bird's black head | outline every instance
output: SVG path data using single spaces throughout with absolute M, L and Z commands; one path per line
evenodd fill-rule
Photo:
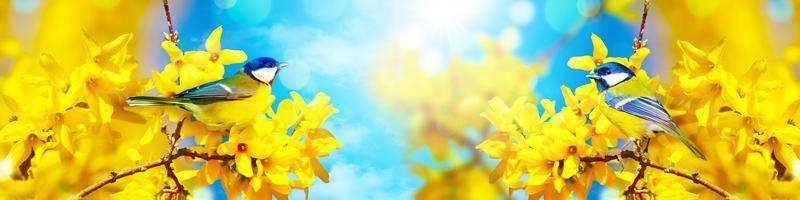
M 599 93 L 605 90 L 629 79 L 635 76 L 632 70 L 625 66 L 619 63 L 615 62 L 610 62 L 599 66 L 595 69 L 593 73 L 586 75 L 586 77 L 590 78 L 595 80 L 598 88 Z
M 268 84 L 272 84 L 272 82 L 275 78 L 279 70 L 284 67 L 288 66 L 288 64 L 280 63 L 274 59 L 269 57 L 261 57 L 248 61 L 244 66 L 243 72 L 252 78 L 260 82 Z

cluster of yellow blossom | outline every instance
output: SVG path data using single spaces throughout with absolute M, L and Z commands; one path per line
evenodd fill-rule
M 495 96 L 514 97 L 530 94 L 532 79 L 543 70 L 542 66 L 525 64 L 522 60 L 514 56 L 512 50 L 498 42 L 483 38 L 478 41 L 486 54 L 484 61 L 470 62 L 455 58 L 438 72 L 426 73 L 425 68 L 433 68 L 437 66 L 424 66 L 423 56 L 420 52 L 397 47 L 386 53 L 391 56 L 386 59 L 373 75 L 375 82 L 374 90 L 385 105 L 409 119 L 409 154 L 420 152 L 429 153 L 438 164 L 422 163 L 410 163 L 415 174 L 424 179 L 426 183 L 416 194 L 417 198 L 430 199 L 491 199 L 504 195 L 500 186 L 496 184 L 485 184 L 489 169 L 479 161 L 481 154 L 473 149 L 467 157 L 456 155 L 465 149 L 469 151 L 478 141 L 467 130 L 476 130 L 478 138 L 485 135 L 489 125 L 478 116 L 482 109 L 484 102 Z M 439 164 L 449 166 L 439 168 Z
M 687 150 L 671 138 L 659 135 L 650 143 L 648 157 L 650 162 L 673 168 L 696 172 L 702 177 L 736 196 L 758 199 L 789 197 L 800 185 L 791 175 L 799 148 L 800 130 L 795 122 L 800 119 L 800 104 L 795 91 L 783 91 L 779 89 L 796 88 L 798 83 L 777 81 L 762 76 L 768 69 L 764 61 L 757 61 L 746 73 L 732 74 L 718 61 L 724 49 L 724 42 L 707 53 L 686 42 L 677 42 L 683 53 L 682 60 L 672 69 L 677 79 L 674 85 L 659 84 L 659 78 L 649 78 L 640 65 L 649 52 L 647 48 L 638 49 L 630 58 L 607 58 L 608 51 L 600 38 L 592 34 L 593 56 L 572 57 L 567 64 L 572 68 L 590 71 L 600 64 L 611 62 L 619 62 L 629 67 L 654 90 L 663 97 L 662 101 L 682 131 L 706 153 L 708 161 L 685 155 Z M 522 96 L 509 107 L 498 98 L 489 101 L 490 109 L 482 114 L 498 130 L 476 148 L 501 161 L 491 175 L 491 181 L 502 179 L 510 189 L 523 189 L 536 200 L 540 196 L 556 199 L 565 199 L 572 195 L 585 198 L 593 180 L 610 188 L 626 189 L 637 175 L 637 163 L 630 160 L 599 162 L 590 162 L 584 159 L 616 154 L 620 152 L 617 140 L 626 138 L 596 109 L 598 93 L 594 81 L 572 91 L 566 87 L 561 88 L 566 106 L 557 111 L 552 100 L 541 100 L 543 112 Z M 680 199 L 719 198 L 716 194 L 689 180 L 658 170 L 647 170 L 643 181 L 638 183 L 649 189 L 650 196 L 659 199 Z M 779 92 L 789 95 L 777 99 Z
M 182 185 L 197 189 L 221 179 L 228 196 L 233 198 L 241 194 L 254 199 L 277 197 L 286 198 L 292 188 L 308 191 L 316 176 L 326 183 L 329 176 L 317 158 L 325 156 L 342 145 L 322 125 L 336 110 L 330 103 L 330 98 L 322 93 L 307 103 L 297 93 L 291 92 L 292 98 L 281 101 L 275 111 L 271 107 L 275 98 L 269 92 L 269 85 L 259 89 L 268 91 L 247 100 L 254 102 L 249 110 L 255 110 L 261 113 L 226 130 L 220 130 L 190 119 L 190 113 L 175 107 L 128 107 L 125 101 L 128 97 L 141 94 L 154 88 L 164 96 L 171 96 L 183 90 L 222 78 L 225 65 L 244 62 L 248 57 L 241 51 L 221 49 L 220 38 L 222 31 L 221 27 L 213 31 L 206 42 L 206 51 L 183 52 L 170 42 L 161 43 L 172 60 L 161 73 L 152 72 L 152 80 L 137 77 L 139 64 L 128 52 L 127 46 L 133 34 L 125 34 L 102 46 L 84 36 L 84 43 L 89 56 L 79 67 L 62 67 L 49 55 L 43 54 L 37 63 L 29 59 L 15 60 L 15 65 L 7 79 L 3 80 L 0 113 L 0 155 L 4 156 L 0 169 L 0 186 L 7 188 L 19 188 L 5 194 L 11 197 L 63 198 L 74 194 L 115 170 L 132 167 L 147 161 L 162 159 L 169 144 L 166 129 L 179 125 L 181 141 L 176 145 L 194 153 L 221 158 L 205 160 L 189 156 L 174 162 L 177 178 Z M 154 198 L 164 194 L 163 189 L 176 184 L 159 168 L 139 173 L 97 191 L 95 195 L 109 195 L 116 199 Z

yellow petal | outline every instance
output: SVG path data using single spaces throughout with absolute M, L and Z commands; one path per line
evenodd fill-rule
M 241 174 L 246 177 L 251 177 L 254 175 L 253 170 L 251 164 L 251 158 L 247 155 L 242 153 L 240 154 L 236 154 L 235 156 L 235 160 L 237 171 Z
M 542 107 L 544 108 L 545 112 L 551 115 L 555 114 L 555 102 L 551 100 L 547 99 L 542 99 L 544 100 L 541 100 Z
M 708 125 L 708 120 L 710 113 L 710 102 L 707 102 L 704 106 L 696 111 L 696 115 L 698 122 L 698 126 L 705 127 Z
M 311 166 L 316 176 L 325 183 L 328 183 L 329 181 L 329 176 L 326 170 L 319 161 L 315 158 L 311 158 Z
M 704 66 L 710 66 L 711 62 L 706 59 L 707 56 L 706 53 L 694 46 L 690 43 L 685 41 L 678 41 L 678 45 L 684 53 L 684 55 L 686 55 L 693 60 L 698 63 Z
M 177 172 L 176 175 L 178 177 L 179 181 L 185 181 L 189 179 L 193 178 L 198 175 L 198 170 L 182 170 L 184 171 Z
M 291 90 L 290 95 L 293 101 L 301 107 L 307 107 L 307 105 L 306 103 L 300 94 L 294 91 L 292 91 Z M 316 99 L 317 98 L 313 99 L 316 100 Z M 323 103 L 326 104 L 328 103 Z
M 726 45 L 726 38 L 724 38 L 719 41 L 717 45 L 718 46 L 716 46 L 710 50 L 708 54 L 708 58 L 711 62 L 715 64 L 719 63 L 720 60 L 725 49 Z
M 635 178 L 636 174 L 633 173 L 628 171 L 623 171 L 621 172 L 616 172 L 616 175 L 619 179 L 629 183 L 632 183 L 634 178 Z
M 594 49 L 593 51 L 593 55 L 594 59 L 599 60 L 604 59 L 608 56 L 608 51 L 602 40 L 597 35 L 593 34 L 592 34 L 591 38 Z
M 100 50 L 100 48 L 95 41 L 90 38 L 88 34 L 84 31 L 83 32 L 82 36 L 84 43 L 85 47 L 86 47 L 89 54 L 93 56 L 99 54 Z
M 248 147 L 248 155 L 256 159 L 264 159 L 271 155 L 273 151 L 272 152 L 273 148 L 267 148 L 267 144 L 266 146 L 264 142 L 249 142 L 247 143 Z M 247 131 L 249 132 L 253 132 L 252 129 L 251 131 Z
M 15 168 L 18 166 L 25 160 L 29 157 L 32 152 L 32 146 L 26 141 L 19 141 L 15 143 L 14 143 L 11 148 L 9 152 L 9 154 L 11 157 L 12 164 Z
M 791 172 L 795 161 L 797 160 L 797 156 L 793 150 L 791 146 L 784 144 L 780 144 L 779 149 L 776 149 L 775 154 L 777 158 L 783 165 L 787 167 L 789 172 Z
M 563 97 L 564 97 L 565 104 L 566 104 L 568 108 L 573 109 L 578 108 L 578 100 L 569 88 L 563 85 L 562 85 L 560 89 L 561 89 Z
M 590 71 L 597 67 L 592 56 L 580 56 L 578 57 L 571 57 L 568 61 L 568 66 L 573 69 L 578 69 L 586 71 Z
M 0 131 L 0 136 L 2 139 L 0 142 L 6 143 L 9 142 L 20 141 L 26 139 L 34 129 L 34 124 L 30 123 L 26 121 L 14 121 L 5 125 Z
M 300 156 L 300 151 L 297 149 L 293 147 L 285 147 L 280 150 L 274 152 L 270 158 L 270 162 L 274 163 L 278 165 L 288 166 L 295 162 Z
M 161 46 L 169 56 L 171 62 L 175 62 L 180 59 L 183 55 L 183 53 L 173 42 L 164 40 L 161 44 Z
M 71 153 L 73 153 L 73 149 L 72 140 L 70 136 L 70 130 L 68 127 L 64 126 L 60 126 L 60 127 L 57 132 L 59 135 L 59 139 L 66 150 L 70 152 Z
M 580 161 L 576 156 L 570 154 L 564 162 L 564 166 L 562 174 L 562 178 L 568 178 L 574 176 L 578 171 L 578 165 Z
M 746 147 L 747 135 L 745 132 L 745 129 L 739 129 L 738 133 L 737 134 L 737 141 L 735 149 L 735 153 L 740 153 Z
M 251 185 L 253 188 L 253 189 L 257 191 L 261 189 L 263 180 L 264 180 L 263 176 L 260 176 L 264 173 L 263 170 L 263 166 L 260 161 L 257 161 L 256 163 L 257 167 L 256 176 L 253 180 L 252 178 Z
M 175 79 L 171 79 L 153 71 L 151 74 L 152 74 L 153 80 L 155 87 L 162 95 L 163 96 L 171 96 L 177 93 L 178 87 L 179 86 L 175 83 Z M 177 79 L 177 74 L 173 76 Z M 167 70 L 165 67 L 165 71 Z
M 106 123 L 110 123 L 112 114 L 114 110 L 113 105 L 109 104 L 111 103 L 103 97 L 99 97 L 97 102 L 98 110 L 101 118 L 101 122 Z
M 507 159 L 502 159 L 499 163 L 491 173 L 490 178 L 490 183 L 494 183 L 501 177 L 502 177 L 507 168 Z
M 161 115 L 154 115 L 148 120 L 148 124 L 147 128 L 140 139 L 139 144 L 143 145 L 147 144 L 151 142 L 156 132 L 161 132 L 161 126 L 160 128 L 161 118 L 160 120 Z
M 132 37 L 132 34 L 124 34 L 119 36 L 115 39 L 102 47 L 102 48 L 99 55 L 98 54 L 98 59 L 105 60 L 111 58 L 111 56 L 115 55 L 126 47 Z
M 547 181 L 547 180 L 551 175 L 548 170 L 542 170 L 539 168 L 532 171 L 529 176 L 528 183 L 530 185 L 541 185 Z
M 779 126 L 781 127 L 775 129 L 775 135 L 781 142 L 789 144 L 794 145 L 800 144 L 800 127 L 795 126 L 786 124 L 786 125 Z
M 553 185 L 556 190 L 557 191 L 561 192 L 565 185 L 564 179 L 558 178 L 557 177 L 553 179 Z
M 131 149 L 133 148 L 127 150 L 127 154 L 130 159 L 135 162 L 137 162 L 142 159 L 142 157 L 140 153 L 135 149 Z
M 630 57 L 630 66 L 634 69 L 631 69 L 635 72 L 642 67 L 642 63 L 646 57 L 650 54 L 650 50 L 648 48 L 644 47 L 639 49 Z
M 232 50 L 224 49 L 220 54 L 219 62 L 223 65 L 227 65 L 241 63 L 247 60 L 247 56 L 244 51 L 236 50 Z
M 81 100 L 82 100 L 87 91 L 85 83 L 80 80 L 73 80 L 70 85 L 70 87 L 65 96 L 64 102 L 63 100 L 62 103 L 60 110 L 65 110 L 75 105 Z
M 222 30 L 222 26 L 219 26 L 210 34 L 206 41 L 205 46 L 207 52 L 220 52 L 221 48 L 220 40 L 221 38 Z
M 683 155 L 683 151 L 673 151 L 668 160 L 669 160 L 670 163 L 675 164 L 677 163 L 682 159 Z

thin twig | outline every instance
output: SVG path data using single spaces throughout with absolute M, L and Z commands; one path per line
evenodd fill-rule
M 692 181 L 693 183 L 698 184 L 705 187 L 723 197 L 726 199 L 734 199 L 734 196 L 729 193 L 720 187 L 713 184 L 699 177 L 699 174 L 695 173 L 688 173 L 681 170 L 664 167 L 653 163 L 648 161 L 644 158 L 638 155 L 632 151 L 624 151 L 617 155 L 608 155 L 597 157 L 585 157 L 581 158 L 581 162 L 608 162 L 613 160 L 617 160 L 618 156 L 625 158 L 632 159 L 647 167 L 660 170 L 666 173 L 672 174 Z
M 643 9 L 641 23 L 638 35 L 638 37 L 634 39 L 633 47 L 634 49 L 634 53 L 640 49 L 641 48 L 646 46 L 647 42 L 648 41 L 643 39 L 645 26 L 650 6 L 650 0 L 644 0 L 644 7 Z
M 172 161 L 168 161 L 164 163 L 167 174 L 173 181 L 175 185 L 175 193 L 170 193 L 170 197 L 173 195 L 178 195 L 178 196 L 182 195 L 185 191 L 184 186 L 180 183 L 178 178 L 176 175 L 172 166 Z M 170 138 L 170 144 L 166 155 L 172 155 L 176 150 L 177 144 L 181 134 L 182 127 L 186 119 L 186 117 L 177 123 L 176 128 L 173 132 Z
M 635 196 L 641 193 L 637 191 L 640 191 L 636 184 L 644 178 L 647 167 L 647 165 L 643 164 L 649 162 L 649 160 L 644 156 L 648 151 L 650 139 L 646 139 L 642 141 L 645 143 L 643 144 L 638 144 L 637 146 L 637 150 L 640 150 L 639 154 L 642 159 L 638 160 L 640 164 L 640 168 L 638 169 L 636 177 L 634 179 L 627 189 L 625 194 Z M 640 196 L 641 200 L 645 198 Z
M 164 33 L 166 39 L 177 45 L 178 41 L 178 32 L 174 31 L 169 8 L 168 4 L 168 0 L 163 0 L 163 6 L 165 11 L 167 26 L 168 24 L 168 29 L 169 33 Z
M 75 195 L 72 199 L 80 199 L 108 184 L 113 183 L 122 178 L 149 170 L 149 169 L 164 165 L 166 163 L 181 157 L 200 158 L 207 161 L 214 160 L 233 160 L 235 156 L 229 155 L 220 155 L 197 152 L 186 148 L 176 149 L 176 153 L 170 155 L 143 165 L 138 166 L 113 172 L 107 177 L 86 188 Z

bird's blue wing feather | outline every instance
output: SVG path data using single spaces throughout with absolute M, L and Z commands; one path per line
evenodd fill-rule
M 649 97 L 616 96 L 606 95 L 605 100 L 608 105 L 615 109 L 638 117 L 654 123 L 658 125 L 664 129 L 673 133 L 677 133 L 677 128 L 665 108 L 661 105 L 659 101 L 653 98 Z
M 237 100 L 246 98 L 252 96 L 253 91 L 246 90 L 242 90 L 232 86 L 229 86 L 225 81 L 226 79 L 216 81 L 207 83 L 201 85 L 184 91 L 176 95 L 177 98 L 185 98 L 195 102 L 210 102 L 232 100 Z

